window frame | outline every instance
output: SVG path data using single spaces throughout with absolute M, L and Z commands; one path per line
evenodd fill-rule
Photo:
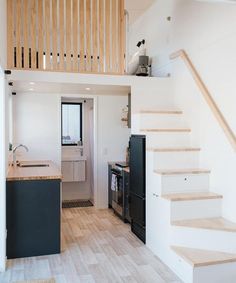
M 83 103 L 81 102 L 61 102 L 61 146 L 78 146 L 78 145 L 73 143 L 69 144 L 70 143 L 66 144 L 63 144 L 63 105 L 80 105 L 80 136 L 81 137 L 80 141 L 83 142 Z

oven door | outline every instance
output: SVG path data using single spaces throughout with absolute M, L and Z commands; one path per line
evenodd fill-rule
M 117 213 L 121 216 L 123 216 L 123 205 L 124 207 L 123 200 L 123 179 L 122 172 L 120 172 L 117 170 L 112 170 L 112 176 L 113 182 L 115 177 L 116 183 L 116 187 L 112 189 L 112 207 L 115 211 Z

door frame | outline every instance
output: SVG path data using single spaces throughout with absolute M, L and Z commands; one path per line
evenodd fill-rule
M 98 168 L 98 130 L 97 132 L 98 125 L 98 121 L 97 117 L 98 113 L 98 99 L 96 95 L 76 94 L 60 94 L 59 102 L 60 114 L 60 118 L 61 116 L 61 102 L 62 98 L 84 99 L 92 99 L 93 101 L 94 112 L 93 119 L 93 123 L 94 127 L 93 131 L 94 139 L 93 143 L 94 151 L 93 165 L 94 167 L 93 177 L 94 193 L 94 207 L 99 207 L 99 203 L 98 184 L 98 172 L 97 174 Z M 61 118 L 60 120 L 60 129 L 61 127 Z M 60 141 L 61 139 L 61 132 L 60 134 Z
M 7 114 L 6 107 L 6 88 L 5 75 L 3 70 L 0 65 L 0 189 L 0 244 L 0 272 L 4 272 L 6 267 L 6 168 L 7 164 L 6 157 L 8 152 L 6 142 L 6 112 Z

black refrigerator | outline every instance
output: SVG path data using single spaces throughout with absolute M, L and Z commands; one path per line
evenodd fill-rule
M 130 139 L 130 200 L 129 198 L 130 206 L 131 229 L 145 244 L 146 238 L 146 211 L 145 213 L 146 207 L 146 137 L 143 135 L 132 135 Z

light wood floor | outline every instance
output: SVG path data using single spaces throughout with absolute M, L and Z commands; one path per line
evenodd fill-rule
M 180 283 L 181 281 L 156 257 L 145 247 L 145 245 L 130 232 L 130 226 L 124 223 L 114 215 L 111 210 L 97 210 L 94 208 L 74 208 L 70 209 L 63 209 L 62 218 L 62 232 L 63 252 L 59 255 L 44 256 L 11 260 L 8 261 L 8 267 L 5 273 L 0 274 L 0 283 L 11 283 L 17 281 L 37 279 L 55 278 L 57 283 L 90 283 L 95 282 L 106 283 L 127 282 L 132 283 L 136 282 L 159 283 Z

